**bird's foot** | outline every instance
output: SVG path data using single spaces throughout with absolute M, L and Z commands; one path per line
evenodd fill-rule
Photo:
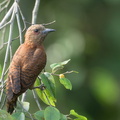
M 37 88 L 42 90 L 46 89 L 45 85 L 43 84 L 39 85 L 41 86 L 31 87 L 31 89 L 36 89 Z

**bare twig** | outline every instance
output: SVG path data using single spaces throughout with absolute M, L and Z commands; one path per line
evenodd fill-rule
M 32 90 L 33 96 L 36 102 L 39 109 L 40 110 L 42 110 L 41 106 L 37 98 L 36 94 L 34 90 Z
M 1 105 L 0 109 L 4 109 L 3 108 L 5 105 L 6 99 L 6 95 L 5 95 Z
M 35 24 L 37 20 L 37 16 L 39 8 L 40 2 L 40 0 L 36 0 L 34 8 L 32 14 L 32 24 Z
M 2 78 L 0 82 L 1 82 L 4 76 L 4 74 L 7 62 L 9 53 L 10 46 L 12 38 L 13 26 L 13 22 L 15 21 L 13 21 L 15 17 L 14 10 L 11 18 L 12 23 L 10 25 L 10 30 L 9 35 L 7 48 L 5 57 L 3 69 L 2 74 Z
M 8 59 L 8 58 L 10 47 L 11 42 L 12 38 L 13 26 L 14 21 L 10 24 L 10 29 L 9 33 L 8 44 L 5 56 L 4 64 L 2 73 L 1 80 L 0 80 L 2 87 L 4 84 L 4 80 L 3 82 L 4 76 L 4 75 L 7 63 Z M 11 18 L 13 21 L 15 17 L 14 10 Z M 0 99 L 0 103 L 1 101 L 3 92 L 3 88 L 1 91 Z
M 0 23 L 0 29 L 3 29 L 1 27 L 5 24 L 8 18 L 9 18 L 13 11 L 14 5 L 15 4 L 13 4 L 10 9 L 9 9 L 7 13 L 4 17 Z
M 6 28 L 5 27 L 2 31 L 1 43 L 0 48 L 1 50 L 4 46 L 4 44 L 5 34 Z
M 8 0 L 4 0 L 4 1 L 0 3 L 0 9 L 1 7 L 1 6 L 5 4 Z
M 22 31 L 20 21 L 18 9 L 18 7 L 16 7 L 17 12 L 16 15 L 18 27 L 19 31 L 20 43 L 21 45 L 23 43 L 22 38 Z
M 6 8 L 7 8 L 10 2 L 10 0 L 5 0 L 1 3 L 0 4 L 0 12 L 1 12 Z M 2 7 L 1 7 L 4 3 L 5 5 Z
M 12 61 L 12 56 L 13 58 L 12 51 L 12 45 L 10 45 L 10 61 Z
M 45 26 L 55 23 L 56 21 L 54 19 L 54 21 L 48 23 L 44 23 L 41 25 Z
M 24 15 L 23 15 L 21 10 L 19 6 L 18 7 L 19 11 L 24 25 L 24 27 L 22 31 L 23 32 L 26 28 L 26 24 Z

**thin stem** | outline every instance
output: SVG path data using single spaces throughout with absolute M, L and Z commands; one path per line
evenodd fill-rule
M 0 23 L 0 29 L 3 25 L 4 24 L 5 24 L 8 18 L 9 18 L 13 11 L 14 6 L 14 2 L 13 4 L 9 10 Z
M 41 106 L 37 98 L 36 94 L 34 90 L 32 90 L 33 96 L 36 102 L 39 109 L 40 110 L 42 110 Z
M 9 66 L 5 72 L 4 73 L 4 77 L 8 72 L 9 68 Z
M 12 23 L 10 25 L 10 30 L 9 35 L 7 48 L 5 56 L 3 69 L 2 73 L 2 77 L 0 78 L 2 78 L 0 82 L 1 82 L 4 76 L 4 74 L 7 62 L 10 48 L 11 41 L 12 39 L 13 25 L 14 19 L 15 17 L 14 10 L 11 18 Z
M 45 26 L 55 23 L 56 21 L 54 19 L 54 21 L 48 23 L 44 23 L 41 25 Z
M 24 26 L 23 31 L 22 29 L 22 33 L 26 28 L 26 24 L 24 16 L 22 13 L 22 12 L 20 8 L 18 4 L 18 8 L 23 22 Z
M 10 19 L 10 21 L 1 26 L 0 29 L 2 29 L 8 25 L 11 24 L 12 21 Z
M 40 0 L 36 0 L 35 3 L 34 8 L 32 14 L 32 24 L 35 24 L 37 20 L 38 10 L 39 10 Z
M 22 94 L 21 102 L 24 102 L 26 98 L 26 96 L 27 90 L 26 92 Z
M 12 61 L 12 46 L 10 44 L 10 61 Z
M 1 106 L 0 109 L 3 109 L 4 106 L 6 101 L 7 96 L 5 95 Z
M 0 7 L 1 6 L 7 2 L 9 0 L 4 0 L 4 1 L 0 3 Z
M 1 44 L 3 45 L 0 45 L 0 49 L 2 49 L 4 47 L 4 43 L 5 35 L 6 28 L 5 27 L 2 31 Z
M 0 12 L 2 12 L 5 8 L 7 8 L 10 2 L 10 0 L 4 0 L 2 3 L 0 3 L 0 6 L 1 8 L 0 8 Z M 1 7 L 3 4 L 5 4 L 3 7 Z M 7 2 L 7 3 L 6 3 Z M 6 4 L 5 3 L 6 3 Z
M 13 9 L 13 13 L 11 18 L 13 22 L 10 24 L 10 30 L 9 35 L 7 48 L 5 56 L 3 69 L 1 79 L 2 80 L 0 80 L 2 87 L 4 83 L 3 78 L 4 80 L 4 75 L 7 63 L 9 53 L 11 41 L 12 39 L 13 25 L 15 16 L 14 11 Z M 1 101 L 3 92 L 3 88 L 1 91 L 0 99 L 0 103 Z
M 16 6 L 17 11 L 16 15 L 18 27 L 20 40 L 20 44 L 22 44 L 23 43 L 22 38 L 22 30 L 20 22 L 19 12 L 18 11 L 18 7 Z

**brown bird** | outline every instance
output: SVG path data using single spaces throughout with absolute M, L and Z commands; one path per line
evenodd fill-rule
M 17 100 L 18 96 L 19 96 L 27 90 L 32 88 L 35 81 L 37 77 L 44 68 L 46 64 L 46 54 L 44 49 L 43 42 L 46 36 L 49 32 L 52 32 L 56 30 L 52 29 L 48 29 L 43 26 L 44 25 L 37 24 L 35 25 L 30 26 L 26 32 L 25 37 L 25 41 L 17 50 L 14 55 L 11 63 L 9 69 L 7 81 L 6 85 L 7 103 L 7 110 L 11 115 L 16 105 Z

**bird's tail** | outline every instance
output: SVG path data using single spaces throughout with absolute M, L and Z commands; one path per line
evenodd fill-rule
M 17 96 L 14 96 L 10 102 L 7 98 L 7 112 L 11 114 L 13 113 L 15 106 L 16 108 Z

